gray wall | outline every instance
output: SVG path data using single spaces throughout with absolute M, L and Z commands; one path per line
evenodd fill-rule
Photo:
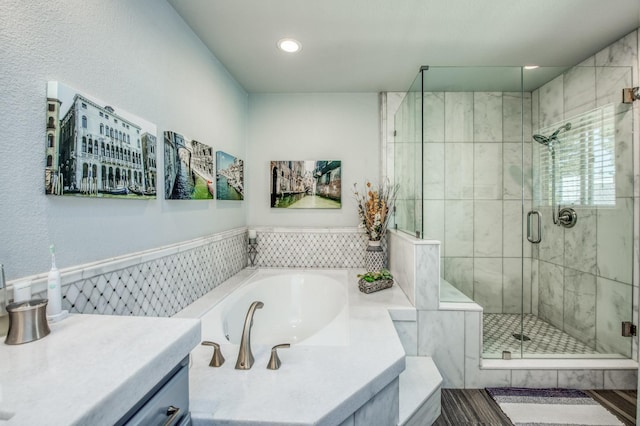
M 252 166 L 245 169 L 247 182 L 248 226 L 354 227 L 358 225 L 356 205 L 352 197 L 352 185 L 358 181 L 361 187 L 366 178 L 377 183 L 379 174 L 380 147 L 378 94 L 372 93 L 302 93 L 298 94 L 251 94 L 249 99 L 248 162 Z M 342 209 L 327 209 L 291 210 L 270 208 L 270 160 L 342 160 Z
M 0 17 L 0 85 L 3 89 L 0 110 L 3 126 L 3 136 L 0 141 L 0 219 L 0 263 L 5 264 L 8 279 L 43 272 L 49 269 L 48 245 L 55 242 L 59 267 L 65 267 L 156 247 L 245 225 L 245 202 L 187 201 L 166 201 L 161 198 L 151 201 L 57 198 L 44 195 L 46 81 L 57 80 L 156 124 L 158 131 L 158 194 L 163 194 L 162 131 L 172 130 L 232 154 L 245 158 L 248 98 L 245 92 L 164 0 L 86 2 L 78 0 L 60 2 L 4 0 Z

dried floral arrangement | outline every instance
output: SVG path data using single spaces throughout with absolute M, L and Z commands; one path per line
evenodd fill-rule
M 397 185 L 393 185 L 387 180 L 383 183 L 375 186 L 368 181 L 365 184 L 365 192 L 361 194 L 358 190 L 357 184 L 354 184 L 353 193 L 355 199 L 357 203 L 360 222 L 360 227 L 365 229 L 371 241 L 379 241 L 384 237 L 395 201 L 398 187 Z

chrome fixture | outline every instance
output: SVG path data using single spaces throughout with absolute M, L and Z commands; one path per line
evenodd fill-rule
M 560 203 L 556 204 L 556 168 L 555 143 L 559 142 L 558 135 L 564 131 L 569 131 L 572 127 L 572 123 L 568 122 L 554 131 L 550 136 L 546 136 L 538 134 L 533 134 L 533 139 L 537 142 L 547 147 L 551 155 L 552 163 L 552 175 L 551 179 L 552 185 L 552 219 L 554 224 L 568 228 L 573 227 L 577 221 L 577 214 L 574 209 L 567 207 L 561 208 Z M 530 234 L 530 219 L 528 225 L 528 239 Z M 540 238 L 540 220 L 538 237 Z M 534 241 L 528 240 L 534 243 L 539 241 Z
M 640 100 L 640 87 L 633 87 L 631 88 L 624 88 L 622 93 L 623 97 L 622 103 L 629 104 L 636 100 Z
M 247 370 L 251 368 L 254 362 L 254 358 L 251 349 L 250 340 L 251 332 L 251 328 L 253 324 L 253 316 L 256 309 L 260 309 L 264 306 L 263 302 L 258 301 L 254 301 L 249 308 L 245 320 L 241 339 L 241 343 L 235 369 Z
M 557 221 L 554 215 L 554 224 L 560 225 L 566 228 L 571 228 L 576 225 L 577 219 L 577 213 L 573 208 L 567 207 L 560 209 L 560 205 L 558 205 L 558 210 Z
M 289 348 L 290 344 L 288 343 L 284 343 L 286 344 L 281 344 L 274 346 L 271 350 L 271 355 L 266 369 L 275 370 L 279 369 L 281 365 L 281 361 L 278 356 L 277 351 L 277 349 L 282 348 Z
M 5 343 L 9 345 L 17 345 L 26 343 L 40 339 L 46 336 L 51 332 L 47 322 L 46 313 L 47 299 L 33 299 L 28 301 L 14 303 L 7 305 L 7 310 L 9 314 L 9 326 L 6 338 Z
M 622 336 L 625 337 L 629 337 L 636 336 L 637 332 L 637 326 L 631 322 L 629 321 L 626 321 L 622 322 Z
M 210 367 L 219 367 L 225 363 L 225 359 L 221 352 L 220 345 L 215 342 L 209 341 L 203 341 L 200 345 L 209 346 L 214 346 L 214 351 L 213 355 L 209 364 Z
M 536 244 L 540 243 L 542 238 L 542 229 L 541 224 L 542 218 L 540 212 L 536 210 L 533 210 L 527 213 L 527 238 L 529 242 Z M 537 236 L 538 237 L 534 238 L 532 232 L 532 219 L 533 215 L 537 217 Z
M 556 142 L 558 134 L 562 131 L 569 131 L 573 125 L 569 122 L 559 127 L 553 134 L 548 137 L 538 134 L 533 134 L 533 139 L 537 142 L 549 147 L 549 149 L 553 149 L 553 142 Z

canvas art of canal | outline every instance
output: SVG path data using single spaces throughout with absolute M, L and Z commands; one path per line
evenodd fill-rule
M 156 166 L 157 153 L 156 126 L 143 119 L 85 93 L 80 92 L 60 82 L 51 81 L 47 83 L 46 118 L 46 140 L 45 193 L 49 195 L 106 198 L 147 199 L 156 198 L 157 173 Z
M 271 161 L 270 170 L 271 208 L 320 209 L 341 209 L 341 161 L 331 161 Z
M 233 156 L 222 151 L 216 151 L 216 199 L 221 200 L 244 200 L 244 190 L 243 161 Z
M 165 199 L 182 200 L 200 200 L 213 199 L 214 191 L 213 175 L 214 177 L 213 148 L 197 141 L 188 139 L 178 133 L 171 131 L 164 131 L 165 177 Z

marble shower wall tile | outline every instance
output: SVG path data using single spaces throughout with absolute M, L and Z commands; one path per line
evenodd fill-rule
M 539 315 L 539 261 L 536 259 L 531 259 L 531 313 L 535 315 Z
M 633 198 L 617 198 L 615 208 L 599 208 L 597 212 L 597 261 L 598 275 L 606 278 L 632 284 L 633 238 L 631 231 L 633 227 Z
M 481 200 L 474 203 L 474 236 L 473 253 L 475 257 L 502 257 L 503 253 L 502 244 L 502 226 L 503 220 L 502 201 L 487 201 Z
M 628 337 L 622 337 L 620 331 L 621 321 L 630 321 L 632 317 L 632 286 L 603 278 L 597 277 L 597 292 L 598 302 L 596 308 L 597 323 L 596 324 L 597 350 L 607 353 L 618 353 L 628 357 L 631 357 L 632 338 Z
M 418 354 L 422 356 L 431 356 L 437 366 L 443 378 L 443 388 L 464 388 L 465 323 L 465 311 L 418 311 L 418 322 L 419 326 L 418 341 Z
M 502 279 L 503 271 L 502 266 L 503 258 L 482 258 L 474 257 L 474 295 L 473 300 L 481 306 L 486 313 L 501 313 L 503 309 L 503 302 Z
M 445 246 L 444 248 L 445 240 L 445 201 L 441 199 L 439 200 L 424 200 L 423 205 L 423 226 L 425 239 L 437 240 L 441 242 L 441 253 L 444 254 Z
M 470 200 L 447 200 L 445 203 L 445 251 L 444 255 L 447 257 L 473 257 L 473 237 L 474 233 L 473 224 L 473 216 L 474 202 Z
M 474 193 L 474 199 L 502 199 L 503 185 L 503 153 L 502 144 L 490 143 L 474 143 L 474 171 L 473 175 Z
M 429 200 L 436 199 L 440 200 L 444 199 L 445 189 L 445 145 L 442 141 L 438 143 L 425 143 L 423 147 L 423 177 L 424 187 L 423 189 L 424 199 Z
M 473 102 L 473 92 L 445 92 L 445 142 L 468 142 L 473 141 L 473 115 L 474 111 Z
M 456 288 L 468 297 L 473 299 L 473 258 L 469 257 L 446 257 L 443 259 L 444 263 L 444 278 Z
M 445 96 L 444 92 L 429 92 L 424 94 L 424 142 L 441 142 L 445 140 Z
M 503 199 L 521 200 L 522 196 L 523 171 L 522 164 L 524 160 L 524 166 L 525 180 L 524 178 L 525 189 L 524 194 L 526 199 L 532 199 L 532 181 L 531 176 L 532 172 L 531 155 L 531 144 L 524 144 L 524 155 L 522 144 L 518 143 L 502 143 L 503 151 L 503 163 L 502 167 L 503 185 Z
M 511 377 L 511 386 L 523 388 L 554 388 L 558 387 L 558 370 L 512 370 Z
M 420 146 L 414 143 L 402 142 L 395 142 L 395 170 L 402 170 L 402 173 L 396 173 L 396 182 L 399 186 L 397 196 L 398 199 L 415 199 L 415 193 L 414 189 L 416 184 L 415 161 L 416 155 L 420 155 L 419 150 Z
M 503 142 L 519 142 L 524 131 L 525 138 L 525 142 L 530 142 L 532 119 L 532 95 L 529 91 L 522 94 L 519 92 L 503 92 Z M 521 113 L 523 103 L 524 105 L 524 113 L 522 118 Z
M 474 143 L 447 143 L 445 146 L 445 199 L 473 199 L 474 193 Z
M 473 140 L 477 142 L 502 142 L 502 121 L 503 117 L 502 92 L 474 92 L 473 125 Z
M 563 76 L 561 75 L 550 82 L 546 84 L 539 89 L 539 125 L 538 129 L 546 127 L 563 120 L 564 105 L 563 90 Z
M 620 198 L 625 197 L 633 197 L 634 193 L 634 179 L 633 164 L 634 158 L 633 141 L 633 110 L 623 112 L 615 115 L 616 130 L 615 137 L 616 169 L 616 197 Z
M 563 76 L 564 100 L 564 107 L 565 117 L 568 117 L 586 112 L 595 108 L 596 104 L 596 79 L 594 67 L 576 66 L 565 72 Z
M 564 331 L 578 340 L 593 348 L 595 347 L 596 333 L 596 276 L 588 273 L 582 272 L 565 267 L 564 276 Z
M 570 268 L 592 274 L 596 274 L 596 258 L 597 236 L 596 212 L 595 208 L 575 208 L 578 215 L 578 220 L 574 227 L 565 229 L 564 234 L 564 266 Z
M 564 260 L 564 242 L 565 228 L 553 224 L 552 213 L 551 207 L 542 207 L 538 209 L 540 211 L 542 218 L 542 240 L 537 246 L 539 259 L 548 262 L 563 266 Z
M 629 111 L 633 106 L 620 103 L 622 88 L 633 87 L 632 78 L 632 66 L 621 66 L 617 67 L 611 66 L 601 66 L 595 68 L 596 84 L 596 106 L 599 107 L 609 104 L 614 104 L 618 111 Z
M 603 370 L 558 370 L 558 387 L 563 388 L 590 389 L 602 389 L 604 386 L 604 374 Z
M 393 321 L 394 326 L 407 356 L 417 356 L 417 321 Z
M 522 262 L 522 258 L 503 258 L 503 313 L 511 313 L 520 314 L 524 305 L 524 313 L 530 313 L 531 299 L 531 269 L 530 262 Z M 522 278 L 524 274 L 524 284 Z
M 508 201 L 503 201 L 502 205 L 503 213 L 502 217 L 503 221 L 502 228 L 502 246 L 504 257 L 522 257 L 523 243 L 522 220 L 522 206 L 521 201 L 510 200 Z M 530 250 L 529 246 L 524 246 L 526 247 Z
M 547 321 L 558 328 L 562 329 L 563 323 L 563 319 L 564 293 L 563 289 L 564 285 L 563 280 L 563 267 L 547 262 L 539 261 L 539 292 L 538 313 L 539 317 Z
M 638 50 L 637 31 L 633 31 L 626 36 L 610 45 L 599 52 L 595 56 L 595 66 L 638 66 Z
M 604 389 L 629 390 L 636 390 L 638 383 L 638 370 L 604 370 Z
M 415 307 L 418 309 L 428 309 L 437 310 L 439 306 L 439 293 L 441 273 L 440 268 L 440 248 L 439 244 L 420 244 L 415 246 L 415 266 L 416 270 L 415 275 L 418 279 L 416 283 L 416 292 Z
M 415 306 L 415 283 L 416 279 L 415 272 L 415 253 L 413 246 L 395 232 L 388 232 L 389 252 L 389 267 L 390 271 L 393 275 L 396 282 L 402 289 L 407 296 L 411 304 Z
M 511 370 L 480 370 L 480 355 L 482 351 L 481 336 L 482 316 L 480 312 L 465 312 L 465 361 L 464 378 L 465 388 L 481 388 L 486 386 L 507 387 L 511 385 Z

